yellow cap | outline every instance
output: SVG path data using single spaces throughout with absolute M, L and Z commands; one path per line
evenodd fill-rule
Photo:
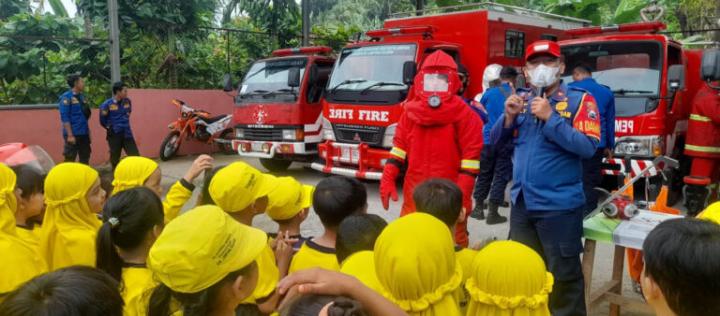
M 711 221 L 720 224 L 720 202 L 715 202 L 707 207 L 704 211 L 697 216 L 697 218 Z
M 156 162 L 148 158 L 139 156 L 129 156 L 120 161 L 116 167 L 114 173 L 114 178 L 112 183 L 113 187 L 113 195 L 119 192 L 136 187 L 142 186 L 159 166 Z
M 304 185 L 291 177 L 279 177 L 277 182 L 277 186 L 268 196 L 269 200 L 266 212 L 271 219 L 276 220 L 286 220 L 291 218 L 298 214 L 301 210 L 308 208 L 312 205 L 312 197 L 315 187 L 308 185 Z
M 260 197 L 267 196 L 277 185 L 277 179 L 273 176 L 263 173 L 243 162 L 234 162 L 218 171 L 213 177 L 209 186 L 209 192 L 212 199 L 215 203 L 225 211 L 231 213 L 244 210 Z
M 168 223 L 150 250 L 147 262 L 148 266 L 158 280 L 176 292 L 187 293 L 195 293 L 208 288 L 221 280 L 230 273 L 242 269 L 257 259 L 267 242 L 267 236 L 263 231 L 239 223 L 216 206 L 206 205 L 190 210 Z

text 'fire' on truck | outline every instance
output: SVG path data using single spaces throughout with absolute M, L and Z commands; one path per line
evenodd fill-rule
M 437 50 L 443 50 L 466 68 L 469 75 L 469 84 L 464 93 L 465 98 L 471 98 L 482 90 L 482 74 L 486 65 L 493 63 L 519 67 L 524 64 L 524 51 L 527 44 L 540 39 L 559 40 L 565 37 L 565 30 L 588 25 L 589 21 L 538 12 L 516 7 L 494 4 L 470 5 L 471 10 L 403 18 L 396 18 L 385 21 L 383 29 L 365 32 L 369 40 L 350 44 L 341 51 L 333 69 L 323 103 L 323 142 L 319 147 L 320 162 L 312 163 L 312 168 L 323 172 L 367 179 L 380 179 L 385 161 L 389 158 L 397 123 L 403 111 L 402 103 L 412 97 L 411 85 L 418 67 L 429 54 Z
M 702 84 L 699 72 L 702 51 L 698 49 L 684 49 L 682 44 L 660 33 L 666 26 L 660 22 L 641 22 L 606 27 L 589 27 L 570 30 L 566 33 L 575 38 L 559 42 L 565 59 L 566 69 L 563 80 L 571 83 L 572 68 L 582 64 L 593 69 L 592 76 L 598 83 L 608 86 L 614 92 L 616 117 L 615 124 L 615 145 L 612 159 L 603 159 L 604 188 L 615 189 L 620 181 L 627 176 L 632 177 L 651 165 L 655 157 L 664 155 L 680 160 L 680 168 L 672 173 L 668 180 L 670 189 L 668 205 L 674 204 L 681 196 L 684 176 L 688 174 L 690 161 L 683 154 L 689 115 L 693 98 Z M 651 168 L 644 180 L 635 183 L 633 192 L 636 201 L 654 201 L 662 185 L 663 177 L 656 168 Z
M 251 66 L 238 89 L 233 116 L 235 132 L 235 138 L 232 142 L 233 149 L 241 156 L 259 158 L 262 165 L 270 171 L 282 171 L 287 169 L 293 161 L 309 162 L 317 157 L 317 148 L 321 140 L 321 118 L 322 106 L 320 100 L 334 62 L 333 58 L 327 55 L 332 52 L 330 47 L 305 47 L 275 50 L 272 54 L 273 57 L 257 61 Z

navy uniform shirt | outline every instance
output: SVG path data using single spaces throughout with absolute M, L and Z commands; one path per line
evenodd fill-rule
M 615 141 L 615 108 L 614 95 L 612 91 L 609 87 L 598 83 L 592 78 L 589 77 L 582 80 L 573 82 L 567 85 L 574 87 L 577 87 L 588 91 L 595 98 L 600 116 L 601 136 L 598 148 L 603 149 L 607 148 L 614 149 Z
M 74 136 L 78 136 L 89 135 L 88 118 L 85 112 L 86 107 L 84 97 L 82 94 L 75 94 L 71 89 L 60 96 L 58 107 L 62 124 L 67 123 L 71 124 L 71 129 Z M 66 128 L 62 127 L 63 137 L 67 137 Z
M 490 136 L 490 132 L 495 123 L 504 112 L 504 104 L 506 99 L 512 92 L 510 85 L 504 81 L 500 86 L 489 88 L 482 96 L 480 102 L 483 105 L 487 111 L 487 119 L 486 123 L 483 127 L 483 134 L 484 140 L 488 140 Z
M 130 99 L 126 98 L 119 101 L 114 98 L 110 98 L 103 103 L 100 107 L 100 124 L 109 131 L 110 131 L 116 134 L 124 134 L 126 138 L 133 138 L 132 131 L 131 131 L 129 118 L 132 110 L 132 105 Z
M 504 115 L 499 118 L 491 131 L 490 142 L 497 146 L 514 143 L 513 168 L 513 182 L 511 193 L 513 203 L 517 203 L 518 196 L 522 194 L 526 208 L 530 211 L 562 211 L 576 209 L 585 204 L 582 181 L 582 160 L 592 157 L 596 151 L 600 135 L 599 116 L 594 98 L 583 89 L 569 87 L 562 83 L 549 100 L 554 111 L 546 122 L 535 118 L 530 111 L 530 102 L 535 96 L 535 92 L 529 89 L 518 89 L 517 93 L 525 100 L 524 111 L 518 115 L 510 128 L 504 128 Z

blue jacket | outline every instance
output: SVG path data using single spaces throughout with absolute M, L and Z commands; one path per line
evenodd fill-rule
M 535 93 L 528 89 L 518 89 L 517 93 L 526 100 L 524 111 L 518 115 L 510 128 L 504 128 L 504 115 L 499 118 L 491 132 L 490 143 L 499 146 L 514 142 L 512 200 L 516 204 L 519 194 L 523 194 L 524 201 L 529 211 L 563 211 L 577 209 L 585 204 L 582 177 L 582 160 L 592 157 L 596 151 L 600 132 L 599 119 L 594 99 L 584 90 L 561 84 L 559 88 L 549 99 L 550 103 L 554 110 L 547 122 L 543 122 L 535 118 L 530 112 L 530 100 L 535 97 Z
M 572 87 L 577 87 L 588 91 L 596 100 L 601 121 L 601 138 L 598 147 L 600 149 L 606 149 L 604 148 L 614 149 L 615 141 L 615 103 L 613 91 L 608 87 L 598 83 L 592 78 L 587 78 L 567 84 Z
M 487 120 L 483 128 L 483 139 L 488 140 L 490 137 L 490 132 L 495 123 L 504 112 L 504 104 L 506 99 L 512 92 L 510 85 L 504 82 L 501 86 L 489 88 L 482 96 L 480 102 L 485 108 L 487 111 Z
M 61 121 L 63 123 L 70 123 L 72 132 L 74 136 L 89 135 L 88 119 L 85 115 L 83 108 L 85 105 L 84 95 L 80 94 L 74 94 L 71 89 L 60 96 L 58 105 Z M 63 137 L 67 137 L 66 128 L 62 127 Z
M 132 109 L 132 105 L 130 99 L 126 98 L 118 102 L 115 98 L 110 98 L 101 104 L 99 117 L 100 121 L 100 124 L 110 132 L 117 134 L 124 134 L 126 138 L 133 138 L 129 120 Z

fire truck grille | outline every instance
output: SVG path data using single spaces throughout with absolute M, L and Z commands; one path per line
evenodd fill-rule
M 386 128 L 374 126 L 362 126 L 338 124 L 334 126 L 337 141 L 348 143 L 358 143 L 362 142 L 372 146 L 378 146 L 382 145 L 383 136 Z
M 248 140 L 259 141 L 282 141 L 282 129 L 267 129 L 249 128 L 245 128 L 244 131 L 244 139 Z

